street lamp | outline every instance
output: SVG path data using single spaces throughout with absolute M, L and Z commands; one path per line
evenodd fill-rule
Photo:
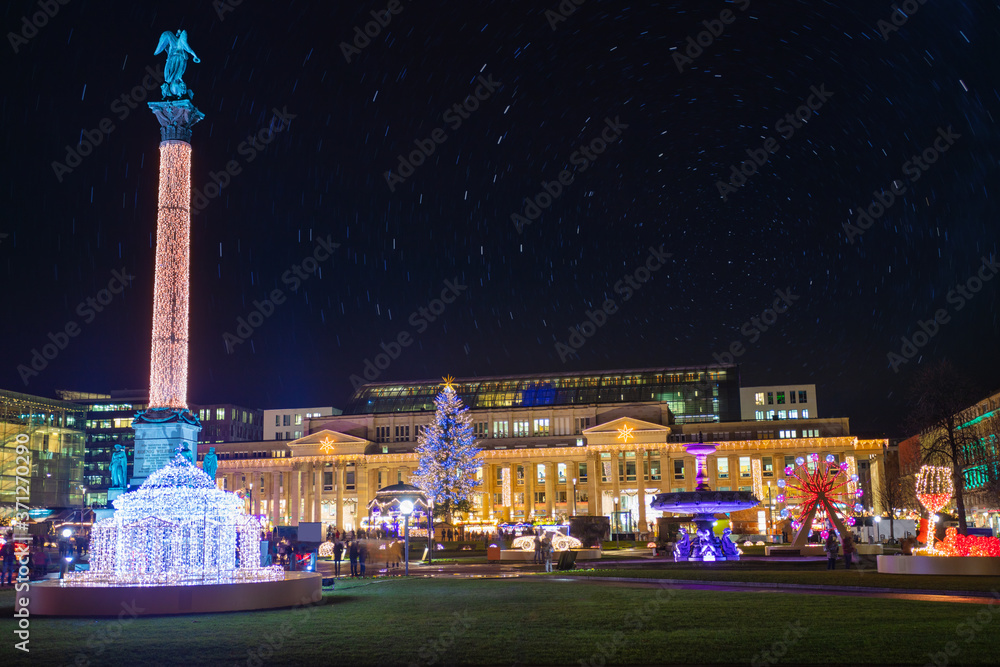
M 575 517 L 576 515 L 577 499 L 576 486 L 577 482 L 577 478 L 572 478 L 573 496 L 573 500 L 572 511 L 571 515 Z
M 409 500 L 405 500 L 400 503 L 399 510 L 404 517 L 404 559 L 405 575 L 408 576 L 409 552 L 409 520 L 414 508 L 413 502 Z
M 874 519 L 875 539 L 876 541 L 872 543 L 880 543 L 881 539 L 879 531 L 879 525 L 881 520 L 881 516 L 875 516 Z

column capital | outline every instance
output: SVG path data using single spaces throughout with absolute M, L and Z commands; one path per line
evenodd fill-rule
M 204 113 L 197 109 L 189 99 L 182 99 L 147 103 L 149 107 L 156 117 L 160 124 L 161 141 L 168 141 L 175 140 L 190 143 L 192 132 L 192 126 L 204 118 Z

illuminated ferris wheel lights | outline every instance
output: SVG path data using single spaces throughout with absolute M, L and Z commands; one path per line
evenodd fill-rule
M 835 462 L 835 458 L 832 454 L 828 454 L 826 457 L 826 461 L 829 463 L 833 463 Z
M 800 456 L 795 459 L 796 464 L 800 466 L 804 464 L 805 463 L 805 459 L 804 458 Z
M 786 480 L 780 478 L 777 482 L 777 486 L 783 489 L 786 485 Z M 786 469 L 786 474 L 791 474 L 787 471 Z

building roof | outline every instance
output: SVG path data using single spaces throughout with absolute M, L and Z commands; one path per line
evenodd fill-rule
M 721 415 L 739 417 L 739 372 L 737 366 L 683 366 L 640 369 L 462 378 L 452 382 L 457 394 L 470 409 L 582 405 L 642 402 L 666 402 L 675 415 L 694 415 L 718 421 Z M 423 380 L 411 382 L 391 382 L 370 383 L 358 387 L 345 407 L 343 415 L 353 415 L 427 411 L 434 411 L 434 398 L 441 390 L 440 380 Z M 724 385 L 730 390 L 713 398 L 713 389 Z

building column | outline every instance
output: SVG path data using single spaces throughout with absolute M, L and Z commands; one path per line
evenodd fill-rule
M 336 461 L 334 471 L 334 477 L 336 494 L 335 517 L 335 523 L 337 530 L 344 531 L 343 514 L 345 475 L 345 464 L 340 461 Z
M 622 511 L 621 502 L 621 468 L 620 470 L 621 459 L 618 451 L 613 451 L 611 459 L 612 497 L 612 512 L 618 511 Z M 611 524 L 612 534 L 616 528 L 620 531 L 623 527 L 620 520 L 620 515 L 618 515 L 617 522 L 613 515 Z
M 556 464 L 551 462 L 544 462 L 545 470 L 546 516 L 550 519 L 555 516 L 556 470 Z
M 300 514 L 300 502 L 301 484 L 300 473 L 295 464 L 289 474 L 290 500 L 290 508 L 289 513 L 291 526 L 298 526 Z
M 271 496 L 270 519 L 271 523 L 276 526 L 280 517 L 280 472 L 271 472 L 269 475 L 271 483 Z
M 370 499 L 369 494 L 369 471 L 367 466 L 362 459 L 355 460 L 355 491 L 357 500 L 355 518 L 355 530 L 360 529 L 362 518 L 367 517 L 368 510 L 367 505 Z
M 646 524 L 646 514 L 645 491 L 646 486 L 645 473 L 645 469 L 647 461 L 645 449 L 637 449 L 635 453 L 636 459 L 637 475 L 636 473 L 637 481 L 638 519 L 638 533 L 648 532 L 648 527 Z
M 318 463 L 313 467 L 315 468 L 314 475 L 314 495 L 313 499 L 314 503 L 313 513 L 314 521 L 318 522 L 322 522 L 322 503 L 324 487 L 324 477 L 325 465 Z
M 524 499 L 523 508 L 524 516 L 523 518 L 524 522 L 529 522 L 534 512 L 534 500 L 536 473 L 535 464 L 526 459 L 522 464 L 524 469 Z
M 670 458 L 670 454 L 668 449 L 662 449 L 660 452 L 660 493 L 666 493 L 670 491 L 670 480 L 673 473 L 672 468 L 672 462 Z
M 313 463 L 305 463 L 303 467 L 301 478 L 302 486 L 303 510 L 302 514 L 304 522 L 312 522 L 313 496 L 314 492 L 313 477 Z
M 588 488 L 588 514 L 591 516 L 598 516 L 600 512 L 600 496 L 602 468 L 601 461 L 599 453 L 592 453 L 587 456 Z
M 257 515 L 261 515 L 261 497 L 265 491 L 262 482 L 262 476 L 260 472 L 254 470 L 253 474 L 252 507 L 252 514 Z

